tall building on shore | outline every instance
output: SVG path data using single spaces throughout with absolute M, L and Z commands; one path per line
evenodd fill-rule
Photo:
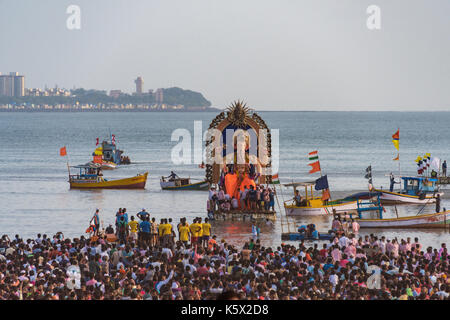
M 158 104 L 162 104 L 164 99 L 163 90 L 162 88 L 158 88 L 153 94 L 154 94 L 155 100 L 157 103 Z
M 141 93 L 142 95 L 143 89 L 143 81 L 142 77 L 139 76 L 135 81 L 136 87 L 136 94 L 140 95 Z
M 1 75 L 0 73 L 0 95 L 12 97 L 14 96 L 17 97 L 23 96 L 25 95 L 25 91 L 24 76 L 20 75 L 16 72 L 10 72 L 10 74 L 8 75 Z

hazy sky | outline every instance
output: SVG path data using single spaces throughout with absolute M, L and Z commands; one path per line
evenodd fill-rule
M 17 71 L 26 76 L 26 87 L 79 87 L 109 90 L 120 89 L 129 92 L 134 91 L 134 80 L 138 75 L 144 78 L 144 90 L 175 86 L 202 92 L 215 106 L 224 107 L 237 98 L 245 99 L 251 107 L 261 110 L 450 110 L 450 0 L 444 0 L 320 0 L 69 0 L 0 0 L 0 69 L 2 73 Z M 366 26 L 367 7 L 374 4 L 381 8 L 381 30 L 370 31 Z M 66 9 L 71 3 L 81 7 L 81 30 L 68 30 Z

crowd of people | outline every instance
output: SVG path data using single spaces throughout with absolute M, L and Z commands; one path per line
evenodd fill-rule
M 12 240 L 5 234 L 0 241 L 0 300 L 33 300 L 38 299 L 61 300 L 186 300 L 236 299 L 247 300 L 315 300 L 319 299 L 370 300 L 386 299 L 395 300 L 448 300 L 450 292 L 449 273 L 449 256 L 445 243 L 439 248 L 423 247 L 418 239 L 388 239 L 373 235 L 361 237 L 352 232 L 337 231 L 335 237 L 326 244 L 300 242 L 298 245 L 284 244 L 276 248 L 266 247 L 257 239 L 251 238 L 240 248 L 230 244 L 224 239 L 217 240 L 207 219 L 196 218 L 190 225 L 183 217 L 175 227 L 170 219 L 162 219 L 158 225 L 144 209 L 128 220 L 126 209 L 122 209 L 117 212 L 116 230 L 110 225 L 104 230 L 93 230 L 90 237 L 67 239 L 60 232 L 52 237 L 40 234 L 34 239 L 23 239 L 17 234 Z
M 220 187 L 217 191 L 215 187 L 211 187 L 209 194 L 207 205 L 207 210 L 209 214 L 216 211 L 225 212 L 229 212 L 233 210 L 239 210 L 266 211 L 264 212 L 275 211 L 275 191 L 270 187 L 262 185 L 256 185 L 255 187 L 251 185 L 248 187 L 244 186 L 243 190 L 239 190 L 239 199 L 226 193 L 224 187 Z

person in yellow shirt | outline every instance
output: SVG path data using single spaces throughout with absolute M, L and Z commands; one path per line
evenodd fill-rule
M 205 222 L 202 225 L 202 243 L 204 247 L 206 247 L 208 246 L 208 242 L 211 235 L 211 225 L 212 224 L 208 223 L 208 218 L 205 218 Z
M 135 220 L 134 216 L 131 216 L 129 223 L 128 221 L 129 236 L 133 241 L 137 241 L 138 239 L 138 229 L 139 223 L 136 221 Z
M 186 222 L 183 222 L 181 226 L 179 228 L 179 238 L 182 243 L 186 246 L 189 240 L 190 236 L 190 231 L 189 227 L 188 227 Z
M 161 218 L 160 223 L 158 226 L 158 233 L 159 243 L 162 244 L 163 242 L 163 231 L 165 226 L 164 225 L 164 219 L 162 219 Z
M 201 224 L 197 223 L 198 219 L 196 217 L 190 227 L 191 235 L 192 233 L 191 239 L 191 243 L 192 245 L 196 245 L 198 244 L 201 228 Z
M 163 234 L 163 236 L 164 246 L 169 247 L 171 243 L 172 231 L 172 225 L 167 222 L 167 219 L 164 219 Z

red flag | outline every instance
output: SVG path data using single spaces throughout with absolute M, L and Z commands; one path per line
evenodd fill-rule
M 97 155 L 93 157 L 93 161 L 94 163 L 98 163 L 101 164 L 102 162 L 102 155 Z
M 314 162 L 309 164 L 307 164 L 313 168 L 308 172 L 311 174 L 316 172 L 321 171 L 320 164 L 320 163 L 321 162 L 318 161 Z
M 60 148 L 60 156 L 66 156 L 67 154 L 65 145 L 64 147 Z
M 99 138 L 97 136 L 96 141 L 96 147 L 99 143 Z

